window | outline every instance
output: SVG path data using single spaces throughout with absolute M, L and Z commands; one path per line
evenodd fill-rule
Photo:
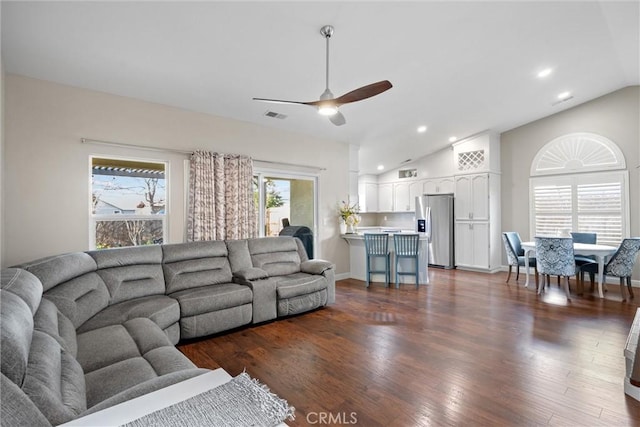
M 256 209 L 258 213 L 258 220 L 260 236 L 278 236 L 283 227 L 283 219 L 289 220 L 290 225 L 309 227 L 315 234 L 315 227 L 317 215 L 317 203 L 316 198 L 317 178 L 313 176 L 279 174 L 258 172 L 254 177 L 254 195 L 256 202 Z
M 531 228 L 536 236 L 550 235 L 554 236 L 565 234 L 572 231 L 583 232 L 595 232 L 598 236 L 598 243 L 614 245 L 618 245 L 628 232 L 628 208 L 627 171 L 618 172 L 577 174 L 567 176 L 539 177 L 531 178 L 531 194 L 533 211 Z
M 96 249 L 164 243 L 167 229 L 166 173 L 167 165 L 162 162 L 152 162 L 129 159 L 120 159 L 97 157 L 91 158 L 90 247 Z
M 530 229 L 533 235 L 564 235 L 572 231 L 597 233 L 597 242 L 603 244 L 617 245 L 629 234 L 628 175 L 623 154 L 614 142 L 600 135 L 589 133 L 572 133 L 557 138 L 549 142 L 538 152 L 531 165 L 530 193 L 531 219 Z

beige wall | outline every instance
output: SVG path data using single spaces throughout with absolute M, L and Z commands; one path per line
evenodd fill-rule
M 630 215 L 630 236 L 640 236 L 640 184 L 639 180 L 640 150 L 640 86 L 632 86 L 617 91 L 567 110 L 511 130 L 501 134 L 502 206 L 502 230 L 517 231 L 524 239 L 532 238 L 529 229 L 529 176 L 531 164 L 538 151 L 548 142 L 557 137 L 574 132 L 589 132 L 601 135 L 615 142 L 623 152 L 629 173 Z M 640 266 L 636 265 L 634 279 L 640 278 Z
M 286 162 L 327 168 L 319 173 L 319 216 L 318 255 L 336 263 L 337 274 L 349 271 L 348 246 L 338 235 L 335 206 L 337 201 L 347 197 L 348 169 L 348 145 L 209 115 L 9 74 L 5 80 L 6 109 L 5 178 L 5 249 L 2 265 L 7 266 L 41 257 L 72 251 L 87 250 L 89 242 L 89 156 L 94 154 L 131 157 L 169 162 L 169 242 L 183 242 L 185 224 L 184 205 L 184 155 L 81 144 L 81 137 L 166 148 L 189 150 L 198 149 L 250 155 L 259 160 Z

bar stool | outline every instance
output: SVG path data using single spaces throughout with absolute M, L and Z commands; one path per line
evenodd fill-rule
M 366 287 L 369 287 L 371 274 L 385 274 L 385 284 L 388 285 L 390 281 L 390 254 L 388 248 L 389 235 L 386 233 L 365 233 L 364 236 L 366 255 Z M 371 258 L 385 258 L 385 270 L 372 270 Z
M 415 275 L 416 287 L 419 287 L 419 234 L 394 234 L 395 264 L 395 278 L 396 288 L 399 288 L 399 275 Z M 398 267 L 400 258 L 415 259 L 415 270 L 412 272 L 399 272 Z

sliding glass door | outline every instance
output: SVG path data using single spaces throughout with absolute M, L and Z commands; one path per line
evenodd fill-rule
M 258 214 L 258 220 L 260 236 L 278 236 L 286 222 L 292 226 L 307 226 L 313 231 L 315 242 L 317 218 L 317 177 L 313 176 L 283 174 L 268 172 L 258 172 L 254 177 L 254 193 Z

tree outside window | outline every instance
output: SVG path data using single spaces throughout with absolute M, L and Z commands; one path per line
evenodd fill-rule
M 166 219 L 166 193 L 165 164 L 139 161 L 101 158 L 91 158 L 92 174 L 91 214 L 92 222 L 92 247 L 99 249 L 117 247 L 146 245 L 163 243 L 165 239 Z

